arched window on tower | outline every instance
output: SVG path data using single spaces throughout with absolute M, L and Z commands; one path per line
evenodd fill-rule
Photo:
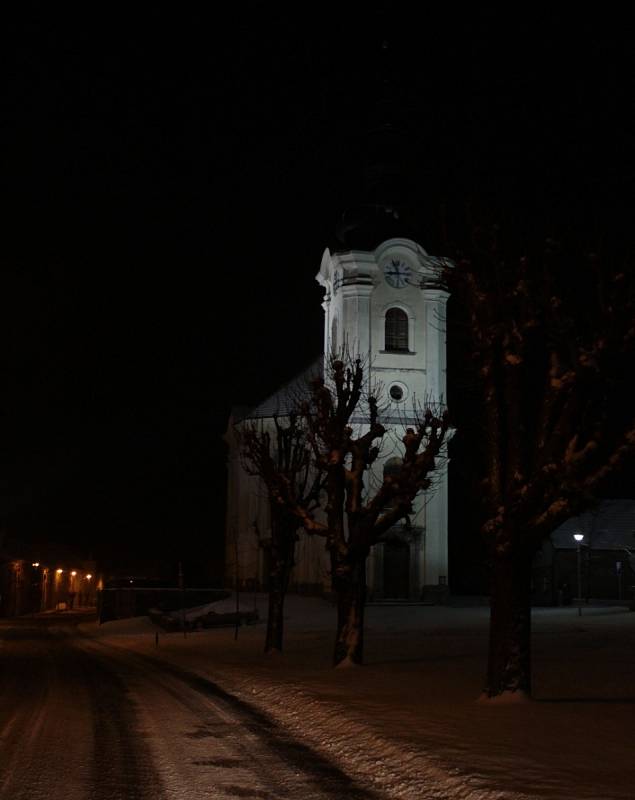
M 406 312 L 399 308 L 393 307 L 386 312 L 385 321 L 385 350 L 392 352 L 409 352 L 408 329 L 408 316 Z
M 338 345 L 337 342 L 338 328 L 338 324 L 337 317 L 334 317 L 332 321 L 331 332 L 331 336 L 330 349 L 332 353 L 336 353 Z

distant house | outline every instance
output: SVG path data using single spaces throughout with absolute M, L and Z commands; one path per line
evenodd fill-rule
M 94 561 L 84 559 L 66 546 L 49 544 L 39 546 L 29 545 L 4 537 L 0 543 L 0 617 L 11 617 L 47 611 L 95 607 L 99 579 Z
M 539 553 L 534 563 L 533 576 L 534 600 L 535 604 L 554 605 L 570 602 L 577 594 L 578 545 L 573 534 L 583 534 L 580 544 L 581 585 L 583 600 L 611 600 L 625 602 L 631 597 L 635 583 L 635 499 L 616 499 L 603 501 L 596 509 L 567 521 L 554 531 Z

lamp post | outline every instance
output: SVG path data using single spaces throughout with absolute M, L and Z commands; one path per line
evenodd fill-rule
M 582 593 L 581 566 L 581 544 L 584 538 L 584 534 L 580 533 L 572 534 L 577 544 L 577 588 L 578 610 L 578 616 L 581 616 Z

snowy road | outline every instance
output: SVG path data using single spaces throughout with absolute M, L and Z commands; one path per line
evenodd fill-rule
M 267 716 L 196 674 L 154 659 L 107 646 L 80 635 L 73 625 L 4 624 L 0 630 L 0 800 L 192 800 L 216 798 L 252 798 L 260 800 L 347 798 L 354 800 L 379 800 L 380 795 L 359 785 L 324 757 L 294 738 Z

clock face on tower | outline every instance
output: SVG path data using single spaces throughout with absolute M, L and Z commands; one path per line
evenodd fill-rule
M 384 265 L 383 269 L 386 282 L 393 288 L 404 288 L 410 281 L 412 277 L 412 271 L 409 265 L 404 261 L 397 257 L 391 257 Z

